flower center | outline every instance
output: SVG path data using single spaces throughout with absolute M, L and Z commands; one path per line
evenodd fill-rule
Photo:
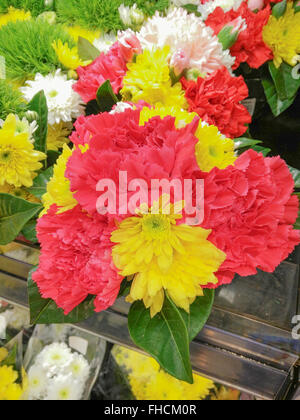
M 49 95 L 51 98 L 55 98 L 58 94 L 58 93 L 56 90 L 52 90 L 49 94 Z
M 11 153 L 12 152 L 6 151 L 2 152 L 1 152 L 0 156 L 2 161 L 6 162 L 10 159 Z
M 145 215 L 143 218 L 142 222 L 142 226 L 144 233 L 148 234 L 151 238 L 155 239 L 161 237 L 170 230 L 170 222 L 169 218 L 165 215 L 155 215 L 149 214 L 151 215 Z
M 61 399 L 65 400 L 68 399 L 69 395 L 68 389 L 62 389 L 59 394 L 60 394 Z

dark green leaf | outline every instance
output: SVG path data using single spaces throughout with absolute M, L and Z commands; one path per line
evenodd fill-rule
M 201 16 L 201 13 L 198 12 L 198 6 L 194 4 L 185 4 L 187 5 L 183 5 L 183 8 L 187 10 L 190 13 L 192 13 L 199 17 Z
M 238 138 L 234 139 L 235 145 L 235 150 L 238 150 L 247 148 L 251 148 L 256 145 L 262 143 L 262 141 L 248 138 L 246 137 L 240 137 L 242 138 Z
M 24 237 L 29 241 L 33 243 L 37 243 L 38 242 L 37 238 L 36 225 L 36 220 L 30 220 L 24 227 L 21 232 Z
M 283 1 L 273 6 L 272 11 L 272 15 L 276 17 L 278 19 L 282 16 L 283 16 L 286 11 L 287 7 L 287 0 L 283 0 Z
M 155 358 L 165 371 L 178 379 L 189 383 L 193 383 L 192 368 L 191 368 L 189 348 L 189 337 L 186 324 L 181 312 L 170 299 L 166 296 L 162 310 L 155 317 L 151 318 L 149 309 L 146 309 L 142 301 L 137 301 L 131 306 L 128 317 L 128 325 L 130 334 L 136 345 L 148 352 L 151 356 Z
M 47 100 L 43 90 L 35 95 L 28 105 L 28 110 L 33 111 L 37 113 L 37 119 L 38 129 L 35 131 L 34 136 L 35 141 L 34 145 L 36 150 L 46 153 L 47 151 L 47 143 L 48 121 L 48 111 Z
M 57 161 L 60 155 L 60 153 L 56 151 L 48 150 L 47 153 L 47 166 L 50 167 L 54 165 Z
M 278 97 L 281 101 L 284 101 L 295 97 L 300 87 L 300 78 L 298 79 L 293 76 L 293 67 L 292 67 L 285 63 L 282 63 L 280 67 L 276 68 L 272 60 L 269 64 L 269 68 L 276 90 Z
M 204 289 L 204 297 L 198 297 L 195 301 L 190 307 L 190 313 L 185 312 L 184 310 L 180 309 L 181 314 L 186 324 L 189 335 L 189 342 L 193 341 L 194 339 L 204 327 L 210 315 L 214 301 L 215 293 L 213 289 Z
M 252 149 L 259 153 L 262 153 L 264 157 L 268 156 L 268 154 L 272 151 L 270 150 L 272 149 L 261 146 L 253 146 Z
M 53 175 L 53 167 L 51 167 L 41 173 L 35 178 L 33 182 L 33 186 L 28 189 L 29 192 L 36 197 L 40 199 L 41 199 L 43 195 L 47 192 L 47 185 L 50 179 Z
M 289 165 L 289 169 L 293 177 L 295 184 L 295 188 L 300 188 L 300 170 L 297 169 L 290 166 Z
M 28 221 L 32 218 L 42 209 L 42 205 L 29 202 L 20 198 L 7 194 L 0 194 L 0 245 L 5 245 L 13 241 L 17 237 Z
M 114 92 L 113 91 L 111 84 L 109 80 L 108 80 L 98 89 L 97 96 L 97 102 L 100 109 L 100 112 L 110 112 L 112 109 L 114 105 L 118 103 L 118 99 Z
M 30 320 L 31 324 L 51 324 L 74 323 L 82 322 L 94 314 L 94 297 L 90 296 L 73 310 L 69 315 L 65 316 L 63 310 L 57 306 L 53 300 L 49 299 L 43 299 L 36 284 L 32 279 L 32 273 L 38 268 L 36 267 L 29 273 L 28 282 L 28 293 L 30 312 Z
M 100 52 L 97 48 L 86 39 L 82 37 L 79 36 L 78 41 L 78 53 L 81 60 L 86 61 L 92 60 L 93 61 L 98 57 L 99 57 L 101 53 Z
M 93 100 L 89 102 L 88 103 L 86 106 L 86 110 L 85 112 L 86 116 L 93 115 L 97 115 L 101 112 L 98 104 L 97 100 Z
M 295 99 L 295 97 L 288 99 L 283 101 L 279 99 L 274 83 L 271 80 L 265 79 L 262 82 L 265 92 L 266 97 L 269 104 L 273 113 L 276 117 L 289 108 L 293 103 Z
M 118 297 L 123 297 L 128 295 L 130 291 L 132 283 L 127 280 L 127 277 L 125 277 L 122 282 L 120 287 L 120 291 L 119 292 Z

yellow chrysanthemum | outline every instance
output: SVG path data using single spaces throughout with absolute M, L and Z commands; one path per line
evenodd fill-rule
M 0 129 L 0 186 L 4 186 L 5 182 L 18 188 L 22 186 L 31 187 L 37 171 L 43 167 L 40 161 L 45 159 L 46 155 L 43 153 L 35 150 L 33 144 L 30 142 L 29 133 L 18 133 L 17 128 L 17 120 L 15 115 L 11 114 L 7 117 L 2 129 Z
M 0 15 L 0 28 L 5 25 L 9 23 L 9 22 L 24 21 L 31 19 L 31 13 L 26 11 L 22 9 L 16 9 L 13 7 L 9 7 L 7 13 L 5 14 Z
M 16 384 L 18 377 L 18 373 L 12 369 L 14 368 L 10 366 L 2 366 L 0 369 L 0 400 L 6 401 L 19 400 L 23 393 L 23 389 L 21 385 Z
M 178 108 L 187 109 L 187 103 L 180 82 L 172 86 L 172 81 L 170 75 L 170 69 L 168 64 L 168 60 L 171 49 L 167 46 L 162 49 L 157 49 L 152 51 L 146 50 L 141 54 L 136 57 L 136 62 L 128 63 L 128 71 L 124 79 L 122 93 L 124 100 L 137 103 L 139 100 L 143 100 L 152 105 L 174 106 L 175 103 Z
M 52 46 L 54 49 L 61 64 L 68 69 L 72 70 L 76 70 L 79 66 L 85 66 L 91 63 L 91 59 L 90 61 L 84 61 L 79 58 L 78 49 L 78 47 L 76 47 L 70 48 L 68 44 L 69 43 L 64 43 L 60 40 L 53 42 Z
M 205 172 L 208 172 L 214 168 L 224 169 L 231 165 L 233 165 L 237 158 L 234 151 L 234 141 L 222 135 L 219 131 L 217 127 L 204 124 L 200 122 L 199 126 L 195 134 L 199 141 L 196 146 L 196 158 L 200 169 Z
M 86 39 L 91 43 L 92 43 L 98 38 L 101 36 L 101 31 L 94 31 L 88 30 L 79 26 L 66 26 L 65 29 L 73 39 L 77 42 L 79 37 Z
M 52 205 L 56 204 L 59 209 L 58 214 L 62 213 L 73 208 L 77 205 L 77 201 L 75 200 L 71 191 L 70 190 L 70 182 L 65 176 L 65 174 L 67 163 L 72 154 L 72 150 L 65 144 L 63 147 L 63 152 L 57 161 L 56 165 L 54 167 L 54 172 L 53 176 L 47 185 L 47 193 L 42 197 L 42 201 L 44 206 L 44 210 L 41 214 L 40 217 L 45 214 Z
M 273 52 L 274 56 L 274 65 L 278 68 L 283 61 L 294 67 L 300 60 L 300 13 L 295 13 L 293 6 L 293 2 L 289 1 L 287 4 L 287 8 L 285 14 L 278 19 L 276 17 L 271 15 L 267 24 L 263 30 L 263 37 L 264 41 L 270 48 Z
M 63 148 L 64 144 L 70 143 L 69 142 L 69 138 L 68 138 L 72 130 L 72 129 L 68 123 L 60 122 L 60 123 L 52 125 L 48 125 L 47 144 L 47 148 L 48 150 L 57 151 L 62 148 Z
M 207 397 L 215 387 L 213 381 L 207 379 L 195 374 L 193 375 L 194 383 L 190 384 L 176 379 L 162 370 L 159 365 L 154 359 L 131 350 L 116 346 L 113 351 L 114 356 L 119 366 L 125 369 L 128 374 L 129 383 L 136 400 L 201 400 Z
M 223 136 L 219 131 L 217 127 L 208 125 L 199 121 L 199 125 L 195 135 L 200 140 L 196 146 L 196 156 L 199 167 L 202 171 L 207 172 L 216 167 L 220 169 L 224 169 L 234 163 L 237 158 L 234 151 L 234 141 Z M 150 109 L 147 107 L 143 108 L 140 114 L 140 124 L 143 125 L 152 118 L 156 116 L 163 118 L 169 115 L 175 117 L 176 121 L 175 123 L 177 128 L 182 128 L 193 121 L 195 117 L 199 116 L 195 113 L 190 113 L 184 110 L 179 109 L 175 107 L 158 107 L 160 106 Z
M 240 391 L 229 388 L 223 386 L 218 390 L 216 391 L 216 395 L 214 396 L 212 396 L 211 400 L 228 401 L 235 401 L 239 399 L 240 395 Z
M 40 203 L 40 200 L 36 197 L 28 192 L 25 188 L 16 188 L 6 183 L 2 186 L 0 186 L 0 193 L 10 194 L 13 195 L 18 198 L 21 198 L 27 201 L 34 203 Z
M 177 221 L 183 217 L 179 213 L 184 205 L 181 201 L 172 206 L 164 195 L 159 202 L 155 202 L 149 211 L 148 207 L 145 203 L 137 212 L 136 216 L 125 219 L 111 235 L 111 241 L 118 244 L 114 246 L 112 252 L 114 263 L 124 277 L 134 275 L 129 297 L 129 301 L 143 300 L 146 308 L 150 308 L 152 318 L 162 309 L 166 290 L 176 305 L 188 312 L 190 304 L 194 301 L 197 296 L 204 296 L 201 286 L 210 283 L 217 284 L 216 272 L 225 259 L 225 255 L 206 239 L 212 231 L 197 227 L 193 227 L 183 224 L 177 226 Z

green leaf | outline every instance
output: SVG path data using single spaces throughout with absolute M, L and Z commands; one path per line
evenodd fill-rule
M 110 112 L 112 109 L 114 105 L 118 103 L 118 99 L 114 92 L 113 91 L 111 84 L 109 80 L 108 80 L 98 89 L 97 94 L 97 102 L 100 109 L 100 112 Z
M 101 52 L 92 44 L 86 39 L 82 37 L 79 36 L 78 41 L 78 53 L 81 60 L 86 61 L 92 60 L 93 61 L 98 57 L 100 56 Z
M 272 149 L 261 146 L 253 146 L 252 149 L 259 153 L 262 153 L 264 157 L 268 156 L 268 154 L 272 151 L 270 150 Z
M 189 314 L 182 309 L 180 309 L 181 314 L 186 324 L 189 336 L 189 342 L 193 341 L 196 336 L 198 335 L 205 325 L 211 313 L 212 307 L 213 306 L 215 293 L 213 289 L 204 289 L 204 297 L 198 297 L 195 301 L 190 307 L 190 312 Z
M 283 16 L 286 11 L 287 7 L 287 0 L 283 0 L 283 1 L 273 6 L 272 11 L 272 15 L 276 17 L 278 19 L 282 16 Z
M 41 173 L 34 179 L 32 187 L 28 188 L 28 192 L 29 192 L 36 197 L 40 199 L 41 199 L 43 195 L 47 192 L 47 185 L 50 179 L 53 175 L 53 167 L 51 167 Z
M 35 143 L 34 144 L 36 150 L 46 153 L 47 151 L 47 144 L 48 122 L 48 111 L 47 100 L 44 91 L 39 91 L 33 98 L 28 105 L 28 110 L 36 112 L 37 116 L 37 121 L 38 127 L 34 134 Z
M 56 164 L 58 157 L 59 159 L 60 153 L 58 151 L 48 150 L 47 153 L 47 166 L 50 167 Z
M 32 325 L 39 324 L 47 324 L 78 323 L 84 321 L 94 314 L 94 296 L 90 296 L 73 310 L 69 315 L 65 316 L 63 310 L 57 306 L 53 300 L 49 299 L 43 299 L 40 294 L 38 287 L 32 279 L 32 273 L 38 268 L 36 267 L 29 273 L 28 282 L 28 293 L 30 312 L 30 321 Z
M 180 380 L 193 384 L 193 378 L 190 360 L 189 345 L 189 336 L 186 324 L 186 320 L 183 317 L 181 312 L 166 294 L 162 310 L 155 317 L 151 318 L 149 309 L 146 309 L 142 301 L 137 301 L 131 306 L 128 317 L 128 325 L 130 334 L 135 344 L 153 356 L 166 372 Z
M 280 67 L 276 68 L 273 61 L 269 62 L 269 67 L 270 73 L 274 82 L 276 90 L 278 97 L 281 101 L 284 101 L 295 97 L 300 87 L 300 79 L 293 77 L 293 67 L 292 67 L 285 63 L 282 63 Z
M 262 82 L 267 100 L 270 106 L 273 113 L 276 117 L 278 116 L 290 107 L 293 103 L 295 99 L 295 97 L 288 99 L 287 99 L 283 101 L 279 98 L 274 84 L 273 81 L 267 79 L 263 79 Z
M 122 282 L 120 287 L 120 291 L 119 292 L 118 297 L 123 297 L 128 295 L 130 291 L 132 283 L 127 280 L 127 277 L 125 277 Z
M 248 138 L 246 137 L 240 137 L 242 138 L 238 138 L 234 139 L 235 145 L 235 150 L 238 150 L 247 148 L 251 148 L 251 147 L 256 145 L 262 143 L 262 141 Z
M 30 220 L 24 227 L 21 232 L 25 238 L 29 241 L 33 243 L 37 243 L 38 242 L 36 228 L 36 220 Z
M 300 188 L 300 170 L 297 169 L 290 166 L 289 165 L 289 169 L 293 177 L 295 184 L 295 188 Z
M 198 6 L 194 4 L 188 4 L 181 6 L 189 12 L 189 13 L 193 13 L 194 14 L 198 17 L 202 16 L 201 15 L 198 10 Z
M 32 218 L 42 209 L 42 205 L 29 202 L 20 198 L 7 194 L 0 194 L 0 245 L 6 245 L 13 241 L 17 237 L 24 227 L 28 221 Z
M 16 365 L 18 349 L 17 343 L 15 343 L 12 348 L 9 352 L 7 356 L 0 364 L 0 366 L 10 366 L 15 367 Z

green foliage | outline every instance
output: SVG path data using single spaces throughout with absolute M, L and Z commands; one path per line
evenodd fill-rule
M 207 321 L 211 311 L 214 299 L 214 290 L 206 290 L 203 297 L 198 297 L 195 302 L 191 305 L 189 314 L 175 305 L 166 293 L 163 309 L 155 317 L 151 318 L 149 309 L 146 309 L 142 301 L 137 301 L 131 306 L 128 318 L 128 325 L 131 337 L 137 346 L 146 351 L 155 358 L 164 370 L 178 379 L 192 384 L 192 371 L 190 359 L 189 344 L 196 337 Z
M 22 99 L 21 93 L 17 90 L 12 87 L 8 82 L 4 80 L 0 80 L 0 119 L 6 120 L 7 115 L 11 113 L 18 114 L 21 118 L 25 109 L 25 103 Z
M 33 20 L 23 22 L 11 23 L 4 26 L 0 31 L 0 56 L 5 57 L 6 69 L 6 78 L 22 83 L 30 78 L 34 78 L 36 73 L 40 73 L 46 75 L 60 67 L 62 67 L 52 46 L 53 41 L 60 39 L 64 42 L 68 42 L 71 47 L 75 45 L 73 40 L 64 30 L 61 25 L 51 25 L 45 21 Z
M 43 12 L 53 10 L 53 6 L 45 6 L 45 0 L 1 0 L 0 9 L 0 13 L 5 13 L 10 6 L 11 6 L 18 9 L 23 9 L 31 12 L 32 16 L 37 16 Z
M 38 115 L 36 120 L 39 128 L 35 131 L 34 135 L 35 141 L 34 145 L 36 150 L 46 153 L 47 149 L 47 144 L 48 122 L 48 113 L 47 100 L 44 91 L 40 91 L 34 96 L 28 105 L 28 110 L 33 111 Z
M 156 10 L 163 11 L 169 6 L 169 0 L 152 0 L 148 1 L 142 0 L 88 0 L 56 0 L 56 9 L 59 21 L 66 23 L 81 25 L 82 26 L 89 29 L 98 29 L 107 32 L 113 31 L 115 32 L 125 28 L 120 18 L 118 8 L 123 4 L 130 6 L 137 4 L 138 8 L 144 12 L 148 16 L 152 16 Z
M 112 110 L 113 106 L 117 104 L 118 100 L 117 96 L 114 93 L 111 84 L 109 80 L 108 80 L 98 89 L 97 94 L 97 102 L 101 113 L 102 112 L 109 112 Z

